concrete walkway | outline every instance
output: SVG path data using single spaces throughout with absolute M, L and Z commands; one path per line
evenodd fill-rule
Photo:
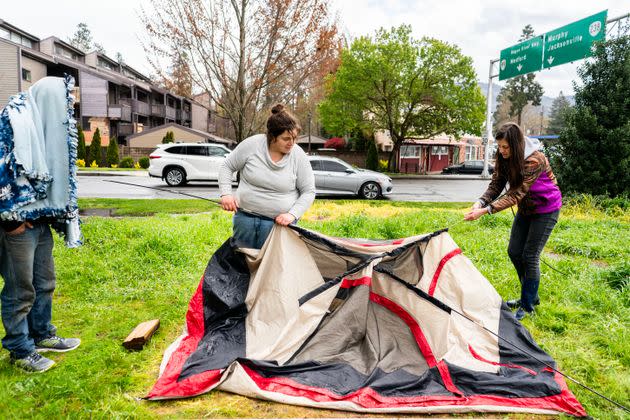
M 148 177 L 148 171 L 131 171 L 133 170 L 127 171 L 111 171 L 101 170 L 103 171 L 93 170 L 88 171 L 86 170 L 78 170 L 77 173 L 78 176 L 106 176 L 110 177 L 115 176 L 131 176 L 144 177 Z
M 420 175 L 402 174 L 400 175 L 394 175 L 390 177 L 395 180 L 437 180 L 435 179 L 444 180 L 485 180 L 479 175 L 444 175 L 440 174 L 426 175 Z M 94 170 L 86 171 L 78 170 L 78 176 L 126 176 L 147 177 L 149 176 L 147 171 L 100 171 Z

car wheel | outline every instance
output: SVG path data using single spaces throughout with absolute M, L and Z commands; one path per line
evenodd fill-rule
M 186 174 L 182 169 L 178 168 L 169 168 L 165 175 L 165 179 L 166 183 L 170 186 L 177 186 L 182 185 L 186 183 Z
M 370 181 L 362 185 L 359 192 L 360 196 L 364 198 L 369 200 L 376 199 L 381 196 L 381 187 L 375 182 Z

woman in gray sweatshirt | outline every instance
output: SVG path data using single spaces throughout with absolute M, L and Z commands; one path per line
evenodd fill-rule
M 226 159 L 219 172 L 219 182 L 221 194 L 221 204 L 224 210 L 236 212 L 233 219 L 233 236 L 239 247 L 261 249 L 275 222 L 285 226 L 296 222 L 313 203 L 315 195 L 314 176 L 307 155 L 299 146 L 295 147 L 300 127 L 296 118 L 278 104 L 271 109 L 272 114 L 267 121 L 267 134 L 254 135 L 242 141 Z M 233 194 L 231 180 L 235 172 L 240 172 L 240 182 L 235 195 Z

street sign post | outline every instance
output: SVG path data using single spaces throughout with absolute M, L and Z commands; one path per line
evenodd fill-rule
M 605 38 L 605 27 L 607 16 L 607 10 L 596 14 L 564 26 L 548 32 L 545 35 L 543 68 L 549 68 L 588 57 L 592 55 L 592 44 Z
M 543 36 L 537 36 L 505 49 L 501 51 L 499 65 L 499 80 L 503 80 L 532 72 L 541 70 L 542 66 L 543 50 Z

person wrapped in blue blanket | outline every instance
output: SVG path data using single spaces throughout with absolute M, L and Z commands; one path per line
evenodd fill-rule
M 0 296 L 2 320 L 6 334 L 2 340 L 2 346 L 10 352 L 10 362 L 23 370 L 35 372 L 47 371 L 55 362 L 40 355 L 44 351 L 64 352 L 75 349 L 80 343 L 79 339 L 58 337 L 52 322 L 52 300 L 56 279 L 52 252 L 53 246 L 51 227 L 63 236 L 68 247 L 76 247 L 82 245 L 82 240 L 78 215 L 76 173 L 77 133 L 73 112 L 74 99 L 71 94 L 75 81 L 69 76 L 64 78 L 46 77 L 37 82 L 27 91 L 11 97 L 0 114 L 0 272 L 5 282 Z

